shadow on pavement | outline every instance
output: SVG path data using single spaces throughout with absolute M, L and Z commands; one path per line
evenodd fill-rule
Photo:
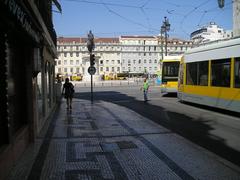
M 167 94 L 163 94 L 162 97 L 169 97 L 176 98 L 177 97 L 177 93 L 165 93 Z
M 193 118 L 180 113 L 174 112 L 167 110 L 160 106 L 154 105 L 135 99 L 135 97 L 128 96 L 119 92 L 115 91 L 104 91 L 100 92 L 94 92 L 94 101 L 100 101 L 98 100 L 110 102 L 127 108 L 134 111 L 139 114 L 159 124 L 199 145 L 230 161 L 239 166 L 240 166 L 240 152 L 233 149 L 227 145 L 224 139 L 214 136 L 209 132 L 215 129 L 209 125 L 209 121 L 205 121 L 202 119 L 193 119 Z M 90 93 L 88 92 L 75 93 L 75 98 L 87 100 L 90 100 Z

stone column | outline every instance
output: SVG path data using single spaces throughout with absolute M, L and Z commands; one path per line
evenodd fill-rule
M 234 0 L 233 3 L 233 36 L 236 37 L 240 37 L 240 0 Z

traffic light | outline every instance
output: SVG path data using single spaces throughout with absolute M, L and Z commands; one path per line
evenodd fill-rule
M 95 56 L 96 55 L 92 54 L 90 56 L 90 65 L 93 66 L 95 65 Z

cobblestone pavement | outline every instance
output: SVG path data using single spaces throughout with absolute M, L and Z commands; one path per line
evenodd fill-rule
M 238 167 L 179 136 L 132 111 L 118 105 L 101 101 L 96 102 L 92 105 L 89 101 L 74 99 L 73 108 L 70 112 L 66 107 L 64 100 L 59 109 L 52 120 L 41 133 L 34 144 L 29 147 L 8 176 L 9 180 L 39 179 L 43 180 L 52 179 L 56 180 L 95 179 L 140 179 L 144 180 L 157 179 L 212 179 L 240 179 L 240 171 Z

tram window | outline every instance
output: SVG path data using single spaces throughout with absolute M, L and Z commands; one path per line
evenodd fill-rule
M 208 61 L 202 61 L 204 62 L 199 62 L 198 65 L 198 85 L 203 86 L 207 86 L 208 84 Z
M 212 61 L 211 66 L 212 70 L 211 79 L 211 84 L 212 86 L 225 87 L 230 87 L 230 59 L 224 59 L 222 60 L 216 60 Z
M 183 84 L 183 77 L 184 79 L 183 71 L 183 67 L 184 69 L 183 64 L 180 64 L 179 71 L 179 80 L 180 84 Z
M 187 66 L 187 84 L 190 85 L 194 85 L 207 86 L 208 84 L 208 61 L 203 61 L 201 62 L 188 63 Z
M 235 88 L 240 88 L 240 57 L 236 58 L 235 59 L 235 70 L 234 75 L 235 73 L 235 79 L 234 77 L 235 81 Z
M 197 63 L 188 63 L 186 67 L 187 73 L 187 79 L 186 84 L 189 85 L 197 85 Z
M 163 76 L 176 77 L 178 76 L 179 66 L 179 62 L 164 62 L 163 65 Z

